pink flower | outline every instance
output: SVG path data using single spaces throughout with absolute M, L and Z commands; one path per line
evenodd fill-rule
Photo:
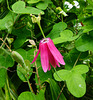
M 65 65 L 65 63 L 63 59 L 63 57 L 55 46 L 53 42 L 50 38 L 46 38 L 42 40 L 41 40 L 39 44 L 39 49 L 31 64 L 34 63 L 37 58 L 40 52 L 41 60 L 41 64 L 44 71 L 44 72 L 48 72 L 46 71 L 51 69 L 50 62 L 51 64 L 55 69 L 57 64 L 58 67 L 60 67 L 59 63 L 63 65 Z

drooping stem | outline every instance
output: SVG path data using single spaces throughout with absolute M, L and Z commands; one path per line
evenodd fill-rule
M 82 53 L 80 53 L 77 58 L 75 62 L 73 67 L 75 67 L 78 61 L 81 54 Z
M 37 23 L 43 36 L 45 38 L 46 38 L 43 31 L 41 26 L 40 23 Z

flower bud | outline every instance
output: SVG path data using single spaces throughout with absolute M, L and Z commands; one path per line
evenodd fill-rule
M 12 51 L 12 56 L 15 61 L 21 65 L 22 65 L 22 67 L 26 68 L 26 65 L 23 58 L 18 52 L 14 51 Z

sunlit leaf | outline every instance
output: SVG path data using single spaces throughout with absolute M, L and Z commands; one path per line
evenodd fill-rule
M 18 1 L 12 5 L 12 8 L 14 13 L 23 14 L 41 14 L 39 13 L 44 14 L 44 12 L 40 10 L 33 7 L 25 7 L 25 2 L 23 1 Z

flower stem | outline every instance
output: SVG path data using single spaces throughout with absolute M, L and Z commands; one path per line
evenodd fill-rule
M 43 31 L 41 26 L 40 23 L 37 23 L 43 36 L 45 38 L 46 38 Z

